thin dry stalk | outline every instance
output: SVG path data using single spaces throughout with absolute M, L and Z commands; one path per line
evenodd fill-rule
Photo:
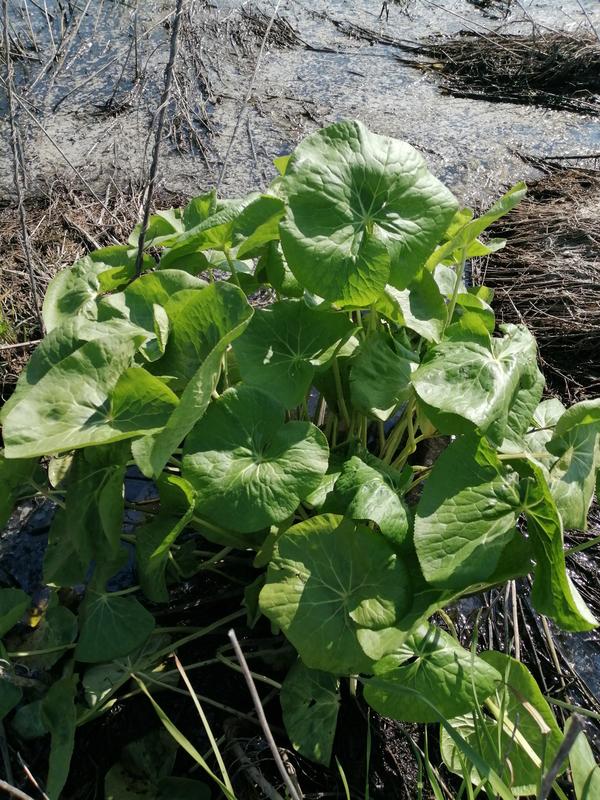
M 169 101 L 178 46 L 178 38 L 183 7 L 183 0 L 178 0 L 171 34 L 169 58 L 165 72 L 165 83 L 158 113 L 152 161 L 146 195 L 143 218 L 139 236 L 136 264 L 136 274 L 141 273 L 145 240 L 151 210 L 154 191 L 157 176 L 165 114 Z
M 233 629 L 228 632 L 228 636 L 233 646 L 236 657 L 240 666 L 253 701 L 255 708 L 263 733 L 271 751 L 275 763 L 292 800 L 302 800 L 301 796 L 291 779 L 285 767 L 271 731 L 257 690 L 249 668 L 240 646 L 238 639 Z
M 11 143 L 13 159 L 13 170 L 15 189 L 17 196 L 17 205 L 20 219 L 22 243 L 29 276 L 32 301 L 40 330 L 44 333 L 44 327 L 38 293 L 37 280 L 35 275 L 27 225 L 26 215 L 21 181 L 24 174 L 24 164 L 20 163 L 19 152 L 17 123 L 13 96 L 14 78 L 12 60 L 10 50 L 8 27 L 8 0 L 2 0 L 3 16 L 4 44 L 6 64 L 6 85 L 8 100 L 8 108 L 11 136 Z

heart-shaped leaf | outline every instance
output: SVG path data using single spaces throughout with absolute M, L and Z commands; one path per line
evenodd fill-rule
M 199 514 L 223 527 L 242 532 L 256 531 L 282 521 L 294 512 L 300 502 L 316 489 L 327 469 L 329 452 L 326 439 L 319 429 L 307 422 L 291 422 L 284 425 L 285 413 L 283 406 L 260 390 L 243 385 L 228 390 L 216 401 L 210 405 L 205 415 L 196 425 L 185 441 L 182 474 L 197 492 L 196 508 Z
M 339 679 L 330 673 L 309 669 L 299 660 L 292 666 L 285 679 L 281 688 L 280 699 L 286 730 L 295 750 L 303 756 L 321 764 L 329 766 L 336 727 L 340 701 L 339 690 Z
M 392 625 L 409 605 L 411 593 L 410 579 L 405 565 L 381 534 L 336 515 L 321 515 L 294 526 L 283 533 L 276 542 L 273 557 L 268 569 L 267 582 L 260 595 L 260 605 L 263 613 L 279 626 L 297 650 L 306 666 L 338 674 L 350 674 L 370 670 L 372 663 L 358 643 L 357 632 L 360 628 L 384 628 Z
M 413 384 L 418 397 L 430 408 L 440 413 L 440 417 L 427 413 L 442 433 L 461 433 L 465 428 L 457 428 L 453 423 L 457 416 L 476 426 L 482 434 L 489 432 L 494 441 L 500 444 L 505 434 L 509 408 L 521 375 L 536 359 L 536 342 L 524 326 L 502 326 L 507 335 L 501 339 L 493 339 L 491 349 L 475 341 L 445 340 L 430 350 L 413 376 Z
M 262 389 L 275 397 L 288 408 L 298 405 L 303 401 L 310 387 L 315 369 L 325 365 L 332 357 L 340 343 L 350 335 L 354 327 L 347 314 L 319 312 L 309 309 L 304 302 L 289 300 L 275 303 L 268 308 L 257 310 L 244 335 L 235 340 L 234 350 L 243 380 Z
M 113 596 L 88 589 L 81 611 L 81 631 L 75 652 L 75 660 L 91 663 L 98 663 L 124 656 L 141 646 L 150 635 L 155 626 L 154 617 L 133 597 Z
M 434 625 L 424 625 L 407 638 L 395 653 L 386 656 L 375 664 L 374 677 L 368 680 L 365 687 L 365 700 L 379 713 L 402 721 L 431 722 L 466 711 L 490 696 L 501 679 L 500 674 L 474 654 L 466 650 L 448 634 Z M 430 706 L 435 706 L 437 713 Z
M 278 186 L 287 197 L 288 209 L 280 229 L 282 246 L 289 266 L 304 287 L 325 299 L 350 305 L 367 305 L 375 301 L 388 282 L 402 289 L 406 287 L 431 254 L 458 207 L 455 198 L 428 170 L 422 157 L 409 144 L 369 132 L 360 122 L 341 122 L 330 126 L 306 138 L 296 149 Z

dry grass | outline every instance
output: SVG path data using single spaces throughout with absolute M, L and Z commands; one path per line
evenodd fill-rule
M 88 193 L 64 182 L 57 182 L 35 197 L 27 201 L 27 221 L 33 257 L 33 265 L 40 293 L 43 295 L 50 280 L 61 269 L 67 267 L 93 249 L 125 241 L 138 219 L 143 198 L 143 189 L 132 186 L 126 191 L 110 185 L 104 196 L 105 207 Z M 37 340 L 40 336 L 34 310 L 20 232 L 20 223 L 16 207 L 9 205 L 0 208 L 0 253 L 2 258 L 0 270 L 0 399 L 5 399 L 10 394 L 19 374 L 30 355 L 31 347 L 2 349 L 6 345 Z M 155 207 L 179 206 L 185 199 L 163 191 L 155 199 Z
M 530 186 L 526 199 L 509 215 L 492 227 L 489 234 L 507 239 L 506 247 L 476 267 L 476 278 L 496 290 L 496 308 L 502 321 L 525 323 L 537 338 L 541 356 L 550 385 L 570 400 L 596 396 L 600 387 L 600 195 L 600 170 L 568 167 L 544 162 L 545 175 Z
M 456 96 L 547 107 L 594 115 L 600 114 L 600 41 L 591 34 L 543 33 L 534 29 L 531 35 L 485 34 L 463 31 L 454 37 L 442 40 L 432 39 L 421 45 L 419 52 L 432 60 L 426 64 L 411 62 L 415 66 L 435 71 L 443 77 L 445 90 Z

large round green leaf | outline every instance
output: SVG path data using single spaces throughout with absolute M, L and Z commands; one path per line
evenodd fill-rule
M 350 335 L 353 327 L 347 314 L 319 312 L 311 309 L 302 301 L 284 301 L 257 311 L 244 334 L 235 341 L 234 348 L 242 378 L 248 383 L 258 386 L 274 396 L 288 408 L 299 405 L 305 397 L 311 383 L 316 367 L 322 366 L 328 362 L 341 342 Z
M 411 586 L 407 568 L 380 533 L 336 515 L 321 515 L 292 527 L 278 539 L 268 571 L 267 582 L 260 595 L 260 604 L 262 612 L 279 626 L 298 651 L 306 667 L 340 674 L 349 674 L 371 670 L 372 663 L 358 643 L 357 632 L 360 628 L 384 628 L 394 624 L 410 604 Z
M 476 697 L 479 704 L 490 696 L 501 679 L 499 672 L 475 655 L 466 650 L 447 633 L 433 625 L 423 625 L 405 640 L 394 653 L 386 656 L 375 664 L 375 676 L 367 682 L 365 689 L 365 699 L 379 713 L 402 721 L 431 722 L 466 712 L 473 707 Z
M 424 160 L 416 150 L 406 143 L 372 133 L 361 123 L 348 121 L 334 124 L 306 138 L 296 149 L 279 184 L 288 199 L 287 214 L 280 227 L 281 242 L 288 264 L 300 282 L 309 290 L 328 300 L 359 305 L 371 304 L 389 283 L 404 289 L 433 251 L 457 209 L 456 199 L 428 170 Z
M 285 414 L 283 406 L 260 390 L 245 385 L 227 390 L 217 401 L 210 405 L 205 415 L 196 425 L 185 442 L 182 474 L 197 492 L 196 509 L 200 515 L 226 528 L 241 532 L 252 532 L 282 521 L 295 511 L 299 503 L 316 489 L 327 469 L 329 452 L 325 436 L 312 423 L 295 421 L 284 424 Z

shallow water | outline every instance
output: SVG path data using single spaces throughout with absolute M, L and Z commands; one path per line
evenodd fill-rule
M 238 116 L 245 114 L 233 142 L 222 186 L 222 194 L 238 194 L 266 183 L 273 176 L 272 157 L 290 150 L 298 140 L 321 124 L 355 116 L 377 131 L 406 139 L 423 151 L 433 169 L 465 202 L 488 201 L 506 184 L 532 173 L 515 154 L 551 155 L 598 150 L 600 127 L 595 119 L 545 109 L 456 98 L 441 93 L 435 77 L 398 62 L 396 55 L 407 55 L 391 45 L 377 44 L 345 34 L 338 24 L 350 23 L 391 39 L 414 43 L 425 36 L 462 30 L 526 32 L 532 18 L 552 28 L 571 30 L 591 28 L 577 1 L 513 4 L 508 18 L 494 18 L 464 0 L 410 0 L 406 6 L 390 3 L 388 22 L 379 21 L 380 0 L 333 0 L 314 6 L 294 0 L 283 0 L 278 14 L 290 23 L 301 39 L 295 47 L 280 48 L 275 40 L 265 49 L 247 108 L 245 102 L 261 39 L 242 16 L 242 9 L 261 8 L 269 19 L 275 4 L 190 3 L 180 39 L 180 69 L 167 121 L 180 123 L 165 140 L 161 162 L 163 179 L 168 188 L 191 194 L 216 183 Z M 40 3 L 16 0 L 11 5 L 13 27 L 25 45 L 35 40 L 39 49 L 15 64 L 19 95 L 36 109 L 36 117 L 48 136 L 21 110 L 21 123 L 27 131 L 25 147 L 31 183 L 71 169 L 48 137 L 58 145 L 72 164 L 95 185 L 103 186 L 111 176 L 118 184 L 143 175 L 149 156 L 148 137 L 153 113 L 159 102 L 168 45 L 168 16 L 175 3 L 158 0 L 137 5 L 109 0 L 89 4 L 88 14 L 75 16 L 60 47 L 60 0 L 45 0 L 52 19 L 49 26 Z M 174 137 L 186 140 L 189 126 L 183 116 L 183 105 L 188 105 L 197 147 L 179 152 Z M 10 192 L 9 153 L 0 156 L 0 191 Z M 594 0 L 585 0 L 589 19 L 600 30 L 600 12 Z M 47 65 L 55 46 L 59 49 L 59 64 Z

